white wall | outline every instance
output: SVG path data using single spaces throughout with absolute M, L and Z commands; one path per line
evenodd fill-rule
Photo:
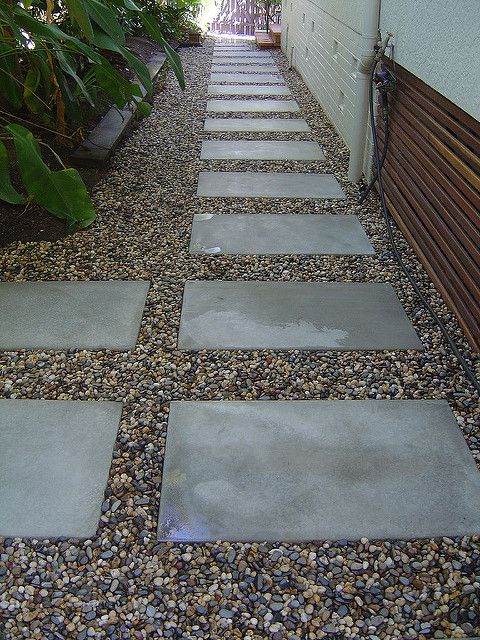
M 378 0 L 283 0 L 282 17 L 282 48 L 332 121 L 352 152 L 350 177 L 354 181 L 360 177 L 366 133 L 367 115 L 365 111 L 366 77 L 360 70 L 368 63 L 377 38 Z
M 381 24 L 382 34 L 390 31 L 395 33 L 395 58 L 397 62 L 478 120 L 480 120 L 480 0 L 381 0 Z

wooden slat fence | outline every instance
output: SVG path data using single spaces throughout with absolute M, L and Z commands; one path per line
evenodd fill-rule
M 210 32 L 238 35 L 254 35 L 255 30 L 260 29 L 265 29 L 265 21 L 264 12 L 258 4 L 256 0 L 222 0 L 221 6 L 217 15 L 210 25 Z M 274 22 L 280 19 L 281 4 L 271 6 L 271 21 Z
M 384 167 L 384 178 L 389 209 L 404 234 L 414 249 L 447 304 L 457 316 L 473 349 L 480 350 L 480 123 L 406 70 L 396 65 L 394 72 L 398 81 L 390 116 L 390 147 Z M 383 122 L 379 117 L 379 136 L 382 144 L 384 139 Z

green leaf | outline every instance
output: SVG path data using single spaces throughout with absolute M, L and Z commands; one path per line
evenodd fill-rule
M 95 220 L 95 211 L 85 186 L 78 172 L 74 169 L 65 169 L 54 172 L 43 162 L 39 146 L 32 133 L 27 129 L 19 125 L 10 124 L 4 127 L 13 136 L 20 173 L 27 192 L 35 201 L 57 217 L 66 220 L 69 230 L 87 227 Z
M 173 70 L 181 88 L 185 90 L 185 79 L 181 59 L 177 53 L 166 41 L 161 31 L 157 21 L 153 16 L 152 16 L 143 12 L 140 15 L 145 28 L 148 34 L 163 47 L 168 60 Z
M 15 190 L 10 181 L 9 168 L 8 153 L 4 144 L 0 140 L 0 199 L 11 204 L 20 204 L 24 202 L 24 197 Z
M 115 13 L 107 6 L 97 0 L 85 0 L 85 7 L 93 21 L 119 45 L 125 45 L 125 35 L 123 29 L 118 21 Z
M 135 56 L 124 47 L 119 45 L 103 32 L 95 31 L 94 36 L 94 44 L 100 48 L 119 53 L 127 62 L 145 88 L 147 92 L 151 92 L 153 87 L 152 82 L 148 68 L 140 59 Z
M 39 98 L 37 94 L 38 88 L 40 84 L 41 76 L 40 69 L 33 64 L 29 68 L 25 77 L 23 99 L 30 112 L 40 115 L 45 108 L 45 104 Z
M 84 84 L 77 74 L 75 70 L 72 66 L 72 61 L 68 58 L 70 57 L 61 51 L 57 50 L 54 53 L 63 71 L 69 75 L 74 79 L 81 91 L 84 96 L 91 106 L 94 106 L 94 103 L 91 97 Z
M 0 92 L 13 108 L 17 110 L 21 108 L 22 104 L 22 89 L 20 84 L 16 77 L 16 54 L 13 48 L 4 42 L 0 42 Z
M 151 114 L 152 108 L 152 106 L 147 102 L 142 100 L 142 101 L 137 102 L 137 106 L 138 110 L 143 116 L 147 117 Z
M 78 26 L 83 34 L 89 41 L 93 41 L 93 31 L 89 16 L 84 4 L 83 0 L 64 0 L 64 2 L 71 18 Z
M 122 76 L 106 61 L 100 65 L 95 65 L 94 70 L 97 81 L 100 87 L 106 91 L 113 99 L 117 107 L 122 108 L 136 96 L 141 97 L 141 92 L 139 86 L 130 82 Z
M 42 39 L 53 44 L 61 44 L 64 42 L 68 43 L 68 46 L 83 54 L 93 62 L 101 63 L 103 57 L 91 47 L 84 43 L 79 39 L 69 35 L 61 30 L 56 25 L 44 23 L 34 18 L 16 4 L 12 10 L 15 15 L 16 23 L 23 29 L 32 35 L 33 39 Z
M 36 202 L 60 219 L 66 219 L 68 230 L 72 231 L 90 226 L 95 219 L 96 213 L 84 183 L 76 169 L 70 168 L 54 172 L 50 172 L 47 185 L 42 180 L 34 181 L 30 184 L 30 194 L 35 198 Z
M 185 88 L 185 80 L 184 73 L 180 57 L 176 51 L 165 41 L 163 45 L 165 53 L 170 64 L 173 70 L 181 89 L 184 90 Z

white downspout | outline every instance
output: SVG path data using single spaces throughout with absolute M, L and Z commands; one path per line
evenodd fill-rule
M 362 175 L 365 150 L 367 139 L 369 107 L 369 74 L 375 57 L 374 46 L 377 41 L 377 36 L 379 25 L 379 16 L 381 0 L 370 0 L 365 8 L 363 32 L 367 51 L 359 60 L 356 80 L 357 86 L 354 116 L 350 145 L 350 154 L 348 172 L 348 178 L 350 182 L 358 182 Z

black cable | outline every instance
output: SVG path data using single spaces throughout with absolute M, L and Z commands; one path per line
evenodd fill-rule
M 384 112 L 384 143 L 380 163 L 379 170 L 376 166 L 372 178 L 365 189 L 362 193 L 358 201 L 359 206 L 363 203 L 376 183 L 378 178 L 378 173 L 382 170 L 387 154 L 388 150 L 389 138 L 389 117 L 388 112 Z
M 382 175 L 381 172 L 381 158 L 379 148 L 374 109 L 374 83 L 375 73 L 378 62 L 376 61 L 372 68 L 369 91 L 370 115 L 370 119 L 375 155 L 376 166 L 379 168 L 377 177 L 380 197 L 383 215 L 387 226 L 388 236 L 396 260 L 423 304 L 428 311 L 439 328 L 450 348 L 477 392 L 480 396 L 480 383 L 476 376 L 459 350 L 442 321 L 421 291 L 405 263 L 397 247 L 386 202 Z

